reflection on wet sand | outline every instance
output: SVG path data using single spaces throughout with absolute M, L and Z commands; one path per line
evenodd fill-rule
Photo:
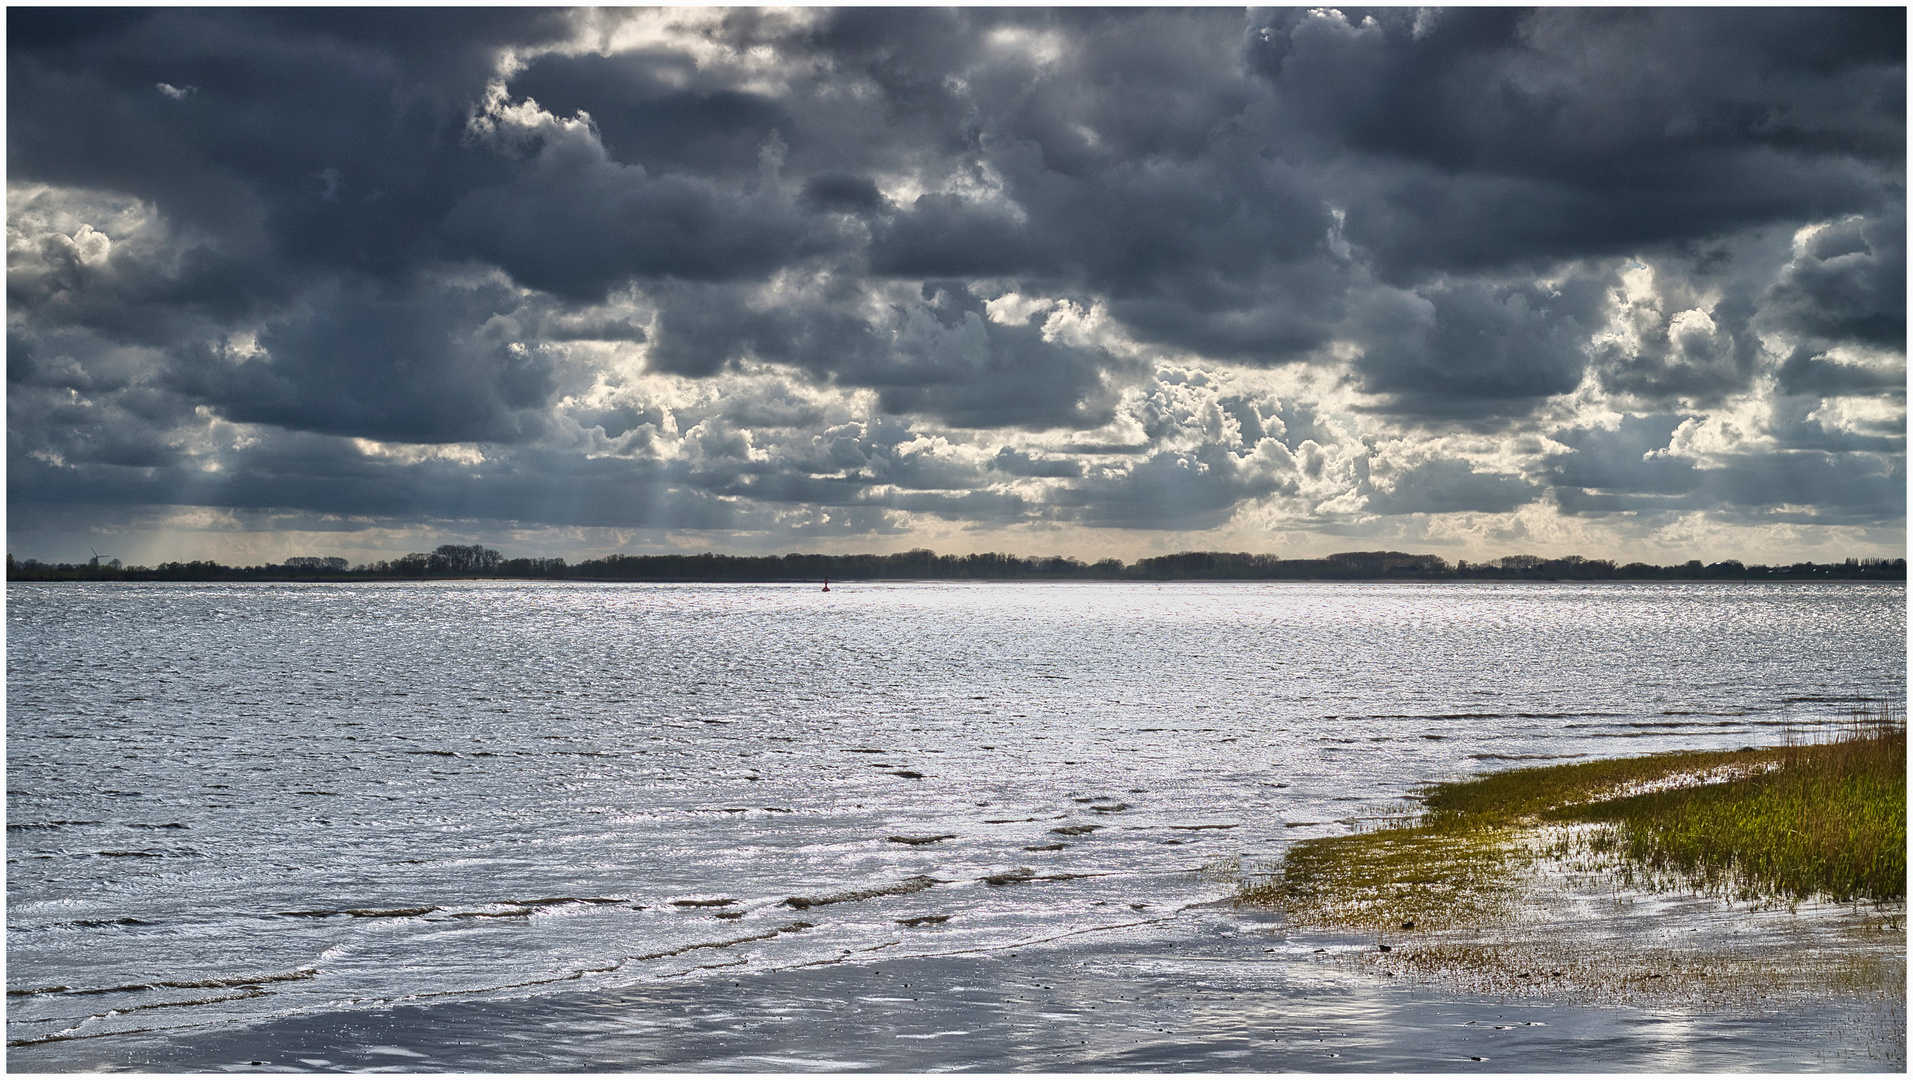
M 1904 1006 L 1842 997 L 1817 1010 L 1717 1011 L 1695 1005 L 1588 1005 L 1531 994 L 1443 991 L 1408 978 L 1387 978 L 1351 956 L 1380 955 L 1372 942 L 1288 930 L 1277 917 L 1216 908 L 1183 913 L 1186 933 L 1176 950 L 1116 937 L 961 956 L 872 958 L 798 970 L 746 972 L 697 984 L 658 979 L 617 991 L 398 1007 L 360 1014 L 348 1031 L 326 1016 L 288 1017 L 253 1028 L 70 1049 L 50 1067 L 111 1067 L 135 1061 L 153 1070 L 636 1071 L 1167 1071 L 1256 1072 L 1531 1071 L 1539 1061 L 1561 1071 L 1893 1071 L 1905 1068 L 1904 1039 L 1866 1037 L 1904 1019 Z

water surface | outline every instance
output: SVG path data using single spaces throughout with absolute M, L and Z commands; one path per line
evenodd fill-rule
M 1766 743 L 1847 723 L 1855 710 L 1904 704 L 1905 588 L 1849 585 L 844 584 L 823 595 L 810 585 L 422 584 L 418 585 L 16 584 L 8 588 L 9 1061 L 15 1068 L 140 1059 L 141 1047 L 202 1045 L 268 1024 L 329 1025 L 437 1004 L 525 1011 L 564 995 L 705 994 L 771 973 L 863 967 L 895 957 L 1005 957 L 1010 950 L 1104 948 L 1175 957 L 1218 931 L 1197 907 L 1229 895 L 1229 867 L 1266 868 L 1294 839 L 1338 834 L 1392 812 L 1421 784 L 1486 769 L 1583 757 Z M 663 1028 L 641 1058 L 660 1065 L 713 1061 L 707 1036 Z M 495 1019 L 478 1028 L 496 1051 L 538 1052 L 539 1024 Z M 1008 1055 L 995 1068 L 1060 1067 L 1054 1058 Z

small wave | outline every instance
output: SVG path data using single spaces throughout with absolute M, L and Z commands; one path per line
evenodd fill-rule
M 412 918 L 442 911 L 447 918 L 525 918 L 538 910 L 571 904 L 600 905 L 620 905 L 630 903 L 626 898 L 589 896 L 585 897 L 558 896 L 532 899 L 483 902 L 476 906 L 501 907 L 509 910 L 498 911 L 450 910 L 440 904 L 393 908 L 312 909 L 274 912 L 278 917 L 319 919 L 336 917 L 369 918 Z
M 432 998 L 469 996 L 499 991 L 549 985 L 578 980 L 589 974 L 604 974 L 616 971 L 627 962 L 662 959 L 701 949 L 724 948 L 740 944 L 764 940 L 814 927 L 815 923 L 795 921 L 762 933 L 718 941 L 698 942 L 655 953 L 626 956 L 608 965 L 575 969 L 564 975 L 487 987 L 417 993 L 406 995 L 404 1000 L 411 1001 Z
M 281 917 L 307 918 L 325 918 L 343 915 L 358 918 L 396 918 L 415 917 L 439 910 L 437 905 L 397 908 L 320 909 L 275 912 Z
M 1671 729 L 1684 729 L 1697 726 L 1687 721 L 1629 721 L 1617 726 L 1623 726 L 1642 729 L 1660 728 Z
M 1624 721 L 1594 724 L 1588 723 L 1562 725 L 1563 731 L 1587 731 L 1598 735 L 1606 729 L 1620 728 L 1680 730 L 1695 727 L 1694 722 L 1673 720 L 1674 721 Z
M 957 834 L 940 834 L 929 836 L 915 836 L 893 835 L 885 837 L 888 842 L 900 844 L 918 846 L 932 844 L 945 840 L 957 838 Z
M 1323 717 L 1328 720 L 1422 720 L 1437 721 L 1460 720 L 1533 719 L 1569 719 L 1615 717 L 1625 717 L 1626 713 L 1588 711 L 1548 712 L 1515 711 L 1511 712 L 1467 712 L 1428 714 L 1377 714 Z
M 1049 831 L 1054 834 L 1068 836 L 1076 836 L 1085 835 L 1104 827 L 1097 824 L 1079 824 L 1053 828 Z
M 316 977 L 319 972 L 316 967 L 304 967 L 293 971 L 255 975 L 236 975 L 198 980 L 162 980 L 106 987 L 78 988 L 59 986 L 7 991 L 8 996 L 31 996 L 50 995 L 83 996 L 139 992 L 160 989 L 189 989 L 254 988 L 274 983 L 305 980 Z
M 253 999 L 268 996 L 271 992 L 261 988 L 252 988 L 239 993 L 213 997 L 181 1000 L 153 1002 L 116 1008 L 111 1012 L 116 1015 L 158 1009 L 179 1008 Z
M 727 948 L 735 945 L 770 939 L 786 933 L 792 933 L 811 928 L 817 924 L 801 921 L 795 921 L 762 933 L 718 941 L 698 942 L 659 952 L 625 957 L 625 961 L 646 961 L 666 958 L 697 950 L 716 948 Z M 589 970 L 608 971 L 613 968 Z
M 107 1037 L 146 1034 L 155 1032 L 179 1030 L 198 1026 L 192 1023 L 151 1027 L 141 1027 L 93 1032 L 80 1032 L 77 1025 L 45 1035 L 10 1039 L 6 1044 L 10 1049 L 35 1045 Z
M 904 895 L 920 891 L 942 883 L 926 875 L 917 875 L 902 881 L 885 885 L 812 897 L 794 896 L 782 901 L 783 905 L 801 910 L 831 904 L 861 901 L 885 896 Z
M 1107 873 L 1071 873 L 1067 872 L 1041 875 L 1036 874 L 1031 868 L 1022 867 L 1015 870 L 999 874 L 989 875 L 976 879 L 988 885 L 997 886 L 1042 881 L 1062 881 L 1093 877 L 1112 876 Z

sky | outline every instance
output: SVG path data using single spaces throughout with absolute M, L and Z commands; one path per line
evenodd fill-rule
M 10 8 L 7 13 L 7 536 L 16 558 L 253 563 L 311 554 L 369 561 L 449 543 L 485 543 L 513 556 L 936 550 L 1129 559 L 1182 550 L 1252 551 L 1294 557 L 1388 548 L 1477 561 L 1517 553 L 1663 562 L 1904 556 L 1906 497 L 1905 9 L 1413 9 L 118 9 Z

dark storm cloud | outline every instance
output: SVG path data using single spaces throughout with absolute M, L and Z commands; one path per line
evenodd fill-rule
M 591 117 L 607 151 L 615 160 L 661 172 L 683 171 L 706 175 L 755 171 L 761 150 L 773 132 L 789 133 L 797 130 L 793 119 L 774 98 L 713 83 L 687 55 L 656 50 L 644 50 L 617 55 L 540 56 L 511 78 L 513 93 L 533 99 L 556 116 L 567 117 L 583 112 Z
M 1384 514 L 1469 512 L 1503 513 L 1533 501 L 1542 494 L 1542 488 L 1517 476 L 1476 472 L 1463 461 L 1437 460 L 1423 463 L 1398 475 L 1390 492 L 1375 492 L 1368 497 L 1367 506 L 1371 511 Z
M 1684 492 L 1650 499 L 1574 488 L 1556 489 L 1562 512 L 1577 515 L 1711 511 L 1734 523 L 1785 523 L 1831 525 L 1861 525 L 1890 520 L 1905 513 L 1907 479 L 1903 460 L 1884 460 L 1874 455 L 1838 455 L 1808 452 L 1748 455 L 1722 461 L 1714 468 L 1695 471 L 1693 487 Z
M 1770 322 L 1806 338 L 1829 343 L 1853 342 L 1889 348 L 1904 348 L 1906 336 L 1906 224 L 1903 212 L 1882 217 L 1845 219 L 1814 232 L 1766 296 L 1763 311 Z
M 1708 321 L 1691 320 L 1681 325 L 1655 325 L 1633 349 L 1610 343 L 1595 349 L 1593 359 L 1602 368 L 1602 383 L 1610 390 L 1649 400 L 1663 400 L 1674 397 L 1711 401 L 1747 387 L 1758 363 L 1759 340 L 1748 324 L 1756 307 L 1743 291 L 1731 291 L 1707 312 Z
M 114 387 L 102 405 L 78 401 L 74 392 L 17 384 L 9 392 L 8 429 L 10 468 L 26 468 L 31 455 L 60 461 L 144 469 L 169 468 L 182 463 L 184 456 L 171 431 L 192 417 L 192 403 L 149 387 Z
M 496 163 L 460 144 L 472 103 L 482 91 L 500 45 L 544 41 L 565 22 L 558 12 L 290 12 L 157 9 L 94 33 L 39 33 L 9 40 L 9 160 L 13 177 L 117 191 L 152 201 L 170 221 L 223 240 L 230 256 L 247 260 L 256 274 L 294 274 L 317 267 L 392 270 L 431 253 L 444 214 L 466 189 L 503 173 Z M 9 25 L 64 22 L 48 13 L 9 9 Z M 160 91 L 159 84 L 193 89 L 179 98 Z
M 1025 452 L 1004 446 L 991 461 L 991 467 L 1011 475 L 1027 477 L 1080 477 L 1084 471 L 1082 463 L 1071 460 L 1037 459 Z
M 544 407 L 557 389 L 550 357 L 523 342 L 495 317 L 520 305 L 500 287 L 387 289 L 374 284 L 347 281 L 307 294 L 307 312 L 269 324 L 257 340 L 268 358 L 238 361 L 204 352 L 182 362 L 173 379 L 181 391 L 216 405 L 228 419 L 309 431 L 420 443 L 475 441 L 520 442 L 542 431 Z
M 409 462 L 365 454 L 337 441 L 309 435 L 286 434 L 270 438 L 244 452 L 239 468 L 211 475 L 188 467 L 132 468 L 101 462 L 78 467 L 58 467 L 32 459 L 9 468 L 9 498 L 22 503 L 143 506 L 172 504 L 243 509 L 297 509 L 321 514 L 386 516 L 404 520 L 513 520 L 577 526 L 712 529 L 729 527 L 736 521 L 736 506 L 698 488 L 680 472 L 652 463 L 526 450 L 480 466 L 445 460 Z
M 1227 449 L 1211 444 L 1190 453 L 1156 453 L 1120 475 L 1095 477 L 1052 493 L 1051 500 L 1064 520 L 1102 527 L 1116 527 L 1147 530 L 1211 528 L 1228 520 L 1243 500 L 1295 488 L 1293 476 L 1280 477 L 1250 472 Z
M 90 242 L 97 246 L 104 236 L 83 232 L 78 240 L 57 233 L 40 237 L 30 248 L 31 261 L 15 257 L 7 275 L 8 303 L 13 310 L 31 313 L 35 322 L 44 326 L 91 330 L 121 343 L 163 346 L 276 310 L 296 294 L 286 282 L 256 273 L 254 268 L 210 244 L 167 235 L 164 247 L 139 248 L 127 244 L 109 261 L 84 248 Z
M 1217 398 L 1240 438 L 1182 439 L 1196 414 L 1152 408 L 1156 362 L 1316 367 L 1366 396 L 1348 408 L 1403 430 L 1531 431 L 1583 387 L 1640 412 L 1614 430 L 1568 421 L 1558 454 L 1527 477 L 1436 459 L 1367 501 L 1371 513 L 1506 512 L 1557 491 L 1571 513 L 1665 504 L 1742 511 L 1825 502 L 1847 521 L 1904 513 L 1878 486 L 1903 472 L 1904 434 L 1831 419 L 1830 398 L 1905 399 L 1904 9 L 1010 10 L 691 11 L 638 47 L 610 53 L 619 23 L 654 13 L 492 9 L 10 9 L 7 18 L 9 209 L 9 457 L 21 499 L 198 499 L 332 512 L 462 514 L 544 522 L 735 522 L 753 506 L 838 506 L 829 528 L 888 527 L 889 514 L 1195 529 L 1228 520 L 1243 502 L 1296 492 L 1293 470 L 1244 457 L 1266 437 L 1292 455 L 1339 439 L 1309 402 Z M 1770 449 L 1707 464 L 1662 454 L 1682 417 L 1777 385 Z M 722 388 L 770 370 L 759 390 L 679 418 L 632 387 L 644 370 Z M 413 444 L 484 443 L 494 456 L 469 477 L 447 459 L 364 458 L 349 437 Z M 986 432 L 981 464 L 901 449 L 929 425 Z M 1147 437 L 1109 431 L 1076 448 L 1036 451 L 994 431 L 1086 429 L 1133 419 Z M 867 392 L 880 413 L 855 430 L 807 391 Z M 214 421 L 254 425 L 256 444 L 208 449 Z M 1046 320 L 1065 308 L 1101 319 L 1094 333 L 1062 334 Z M 1627 292 L 1633 259 L 1653 265 L 1651 296 Z M 321 463 L 304 473 L 273 456 L 291 447 Z
M 1699 482 L 1692 461 L 1655 452 L 1665 450 L 1682 419 L 1678 416 L 1627 417 L 1615 430 L 1592 428 L 1558 433 L 1553 437 L 1573 452 L 1550 458 L 1549 479 L 1559 488 L 1597 491 L 1622 495 L 1681 495 L 1695 490 Z
M 877 272 L 904 277 L 999 276 L 1056 269 L 1049 261 L 1062 253 L 1042 247 L 1009 207 L 954 195 L 934 193 L 919 196 L 907 211 L 885 225 L 872 254 L 873 267 Z
M 864 212 L 877 210 L 883 207 L 885 201 L 874 181 L 868 177 L 826 172 L 811 176 L 804 184 L 804 196 L 811 205 L 821 209 L 848 212 Z
M 712 375 L 738 359 L 755 359 L 793 366 L 840 385 L 876 389 L 887 412 L 926 414 L 960 427 L 1091 427 L 1108 421 L 1113 398 L 1102 376 L 1129 366 L 1100 349 L 1075 347 L 1046 340 L 1037 325 L 1007 325 L 989 319 L 984 302 L 960 282 L 926 282 L 916 300 L 892 308 L 887 319 L 875 323 L 860 313 L 821 302 L 777 304 L 760 310 L 737 289 L 674 288 L 664 292 L 652 362 L 660 370 L 694 376 Z
M 1495 410 L 1494 402 L 1514 402 L 1517 410 L 1536 399 L 1573 390 L 1581 378 L 1589 329 L 1576 316 L 1587 317 L 1588 303 L 1576 303 L 1587 290 L 1572 286 L 1566 291 L 1545 291 L 1531 284 L 1497 285 L 1481 282 L 1443 283 L 1410 295 L 1378 295 L 1363 319 L 1374 339 L 1357 366 L 1369 390 L 1392 395 L 1400 411 L 1442 413 Z
M 1866 209 L 1898 201 L 1893 174 L 1904 151 L 1904 9 L 1709 11 L 1702 9 L 1581 9 L 1350 12 L 1347 20 L 1284 14 L 1250 37 L 1250 55 L 1282 93 L 1280 112 L 1298 130 L 1329 146 L 1373 156 L 1350 205 L 1349 236 L 1376 252 L 1385 275 L 1396 281 L 1429 269 L 1469 269 L 1632 249 L 1786 218 Z
M 1804 346 L 1794 350 L 1776 371 L 1781 392 L 1791 395 L 1819 395 L 1830 396 L 1905 391 L 1906 372 L 1903 366 L 1897 369 L 1880 369 L 1838 362 L 1826 354 Z
M 577 300 L 602 300 L 611 288 L 637 277 L 671 277 L 694 280 L 756 278 L 812 252 L 834 247 L 824 224 L 803 219 L 789 203 L 774 192 L 727 192 L 709 180 L 677 174 L 653 176 L 645 168 L 614 162 L 590 133 L 576 130 L 547 139 L 532 166 L 508 183 L 471 192 L 450 210 L 443 225 L 459 251 L 498 265 L 522 284 Z
M 1814 426 L 1820 437 L 1796 431 L 1792 445 L 1767 450 L 1722 454 L 1704 462 L 1668 453 L 1669 441 L 1684 419 L 1676 416 L 1630 418 L 1616 430 L 1586 429 L 1555 436 L 1574 452 L 1550 458 L 1547 473 L 1563 511 L 1572 515 L 1640 511 L 1722 511 L 1739 518 L 1816 522 L 1822 524 L 1875 522 L 1905 513 L 1904 435 L 1897 439 L 1825 439 L 1825 430 Z

